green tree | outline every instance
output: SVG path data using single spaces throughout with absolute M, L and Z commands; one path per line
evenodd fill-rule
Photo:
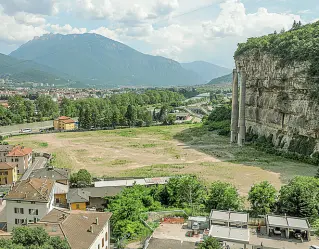
M 144 186 L 135 185 L 131 188 L 124 189 L 121 193 L 112 200 L 109 206 L 109 209 L 113 214 L 111 219 L 113 231 L 113 235 L 117 237 L 127 235 L 131 238 L 137 237 L 143 235 L 147 230 L 143 224 L 141 223 L 141 219 L 147 218 L 142 213 L 146 211 L 152 211 L 160 209 L 161 206 L 159 202 L 155 201 L 151 194 L 151 189 Z
M 49 242 L 48 240 L 48 244 L 52 246 L 55 249 L 71 249 L 68 243 L 65 239 L 61 239 L 60 237 L 50 237 Z
M 274 211 L 277 200 L 277 190 L 268 182 L 266 181 L 261 182 L 261 183 L 253 185 L 250 190 L 248 194 L 248 199 L 250 202 L 252 210 L 255 215 L 264 215 Z
M 209 191 L 207 202 L 207 210 L 215 209 L 226 210 L 239 210 L 241 209 L 243 205 L 243 201 L 235 187 L 229 183 L 218 181 L 212 183 L 210 188 Z
M 49 240 L 49 236 L 43 228 L 38 227 L 34 228 L 27 227 L 23 226 L 25 227 L 16 227 L 13 229 L 12 236 L 12 240 L 14 244 L 20 244 L 24 246 L 36 245 L 39 246 L 43 245 Z
M 38 114 L 42 117 L 55 118 L 59 116 L 59 108 L 57 103 L 53 101 L 51 97 L 46 95 L 40 95 L 35 101 L 36 108 L 38 112 Z
M 73 173 L 70 178 L 70 182 L 76 185 L 81 186 L 87 186 L 91 185 L 92 179 L 92 177 L 90 173 L 85 169 L 80 169 L 77 173 Z
M 125 117 L 127 120 L 130 127 L 133 125 L 134 125 L 137 115 L 136 108 L 132 105 L 128 105 L 127 110 L 125 116 Z
M 292 216 L 303 217 L 314 217 L 318 216 L 319 212 L 319 179 L 312 177 L 298 176 L 291 180 L 290 180 L 288 184 L 281 187 L 279 198 L 279 209 L 281 213 L 285 213 Z
M 169 196 L 169 205 L 179 207 L 190 207 L 192 208 L 197 205 L 203 204 L 205 202 L 206 194 L 206 190 L 204 184 L 195 176 L 187 175 L 185 176 L 174 177 L 170 179 L 167 185 L 166 190 Z
M 222 249 L 222 247 L 219 241 L 216 239 L 210 236 L 208 237 L 201 243 L 200 244 L 198 248 L 199 249 Z

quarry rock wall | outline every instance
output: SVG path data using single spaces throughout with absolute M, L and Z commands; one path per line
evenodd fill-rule
M 311 94 L 314 89 L 314 83 L 309 81 L 307 73 L 310 64 L 307 62 L 294 62 L 284 63 L 278 58 L 272 55 L 258 52 L 246 53 L 236 58 L 236 66 L 238 70 L 246 73 L 246 128 L 247 133 L 252 133 L 271 138 L 274 145 L 288 151 L 309 155 L 316 151 L 319 151 L 319 100 L 312 99 Z M 308 148 L 297 148 L 306 146 Z

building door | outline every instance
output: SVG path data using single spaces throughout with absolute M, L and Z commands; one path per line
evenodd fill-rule
M 8 184 L 7 177 L 3 178 L 5 179 L 5 184 L 7 185 Z

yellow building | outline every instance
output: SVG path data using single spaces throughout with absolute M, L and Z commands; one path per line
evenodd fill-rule
M 71 210 L 86 210 L 87 206 L 89 203 L 89 192 L 82 189 L 76 188 L 74 189 L 70 189 L 70 190 L 67 195 L 67 203 L 68 203 Z
M 53 121 L 53 125 L 55 130 L 74 130 L 75 128 L 75 121 L 69 117 L 63 116 L 61 116 Z
M 0 185 L 7 185 L 12 184 L 17 181 L 17 171 L 16 167 L 12 164 L 4 162 L 1 162 L 0 165 Z

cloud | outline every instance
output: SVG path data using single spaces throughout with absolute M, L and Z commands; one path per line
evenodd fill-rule
M 14 16 L 10 16 L 6 14 L 0 9 L 0 41 L 2 41 L 8 44 L 22 44 L 22 43 L 32 39 L 36 36 L 40 36 L 47 33 L 49 32 L 45 29 L 45 25 L 35 26 L 27 24 L 24 22 L 17 21 L 15 17 Z M 27 17 L 27 21 L 29 21 L 33 18 L 29 19 Z
M 165 48 L 153 50 L 152 53 L 153 55 L 166 57 L 167 58 L 172 58 L 170 59 L 178 60 L 180 55 L 182 51 L 182 49 L 177 46 L 170 46 L 169 48 Z
M 89 31 L 89 33 L 93 33 L 101 35 L 113 40 L 120 41 L 119 36 L 119 34 L 123 31 L 119 30 L 112 30 L 106 27 L 99 27 L 99 28 Z
M 55 24 L 51 25 L 49 25 L 49 27 L 55 35 L 56 34 L 82 34 L 87 32 L 87 29 L 85 28 L 74 28 L 69 24 L 65 24 L 67 25 L 62 26 Z
M 171 14 L 171 13 L 179 8 L 179 1 L 177 0 L 157 0 L 155 7 L 154 5 L 154 10 L 156 14 L 161 15 L 167 15 Z
M 37 15 L 24 12 L 19 12 L 15 14 L 14 17 L 17 22 L 23 24 L 35 26 L 41 26 L 45 24 L 46 23 L 46 19 L 41 15 Z
M 35 14 L 39 14 L 48 15 L 55 14 L 58 10 L 54 0 L 0 0 L 0 5 L 2 5 L 4 12 L 10 15 L 14 14 L 18 12 L 25 12 Z
M 247 37 L 255 35 L 262 35 L 271 32 L 275 30 L 281 30 L 282 28 L 289 29 L 291 26 L 294 20 L 300 21 L 300 16 L 291 14 L 283 13 L 270 13 L 267 9 L 263 8 L 259 8 L 257 12 L 252 14 L 247 14 L 244 4 L 236 0 L 228 0 L 221 4 L 220 5 L 221 11 L 219 15 L 215 21 L 207 21 L 202 23 L 203 30 L 206 38 L 222 38 L 230 36 L 243 36 Z
M 112 18 L 114 11 L 112 4 L 109 0 L 76 0 L 75 7 L 74 11 L 78 14 L 85 17 L 85 18 L 98 19 Z

